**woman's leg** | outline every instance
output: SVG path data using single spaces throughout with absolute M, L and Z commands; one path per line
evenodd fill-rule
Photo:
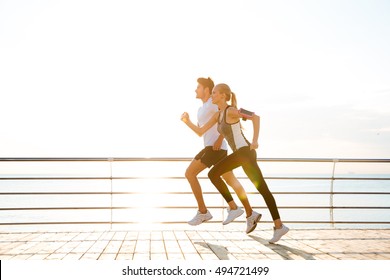
M 243 187 L 236 177 L 232 171 L 228 171 L 228 172 L 222 175 L 223 179 L 227 182 L 226 183 L 232 187 L 239 198 L 245 209 L 246 215 L 248 217 L 252 215 L 252 208 L 250 204 L 246 193 Z M 229 204 L 230 209 L 236 209 L 236 207 L 234 208 L 235 202 L 234 204 L 234 200 L 231 201 L 232 205 Z
M 244 157 L 240 150 L 233 153 L 221 161 L 212 168 L 209 173 L 209 177 L 212 182 L 222 195 L 228 203 L 232 200 L 231 195 L 225 183 L 221 178 L 222 174 L 225 174 L 230 171 L 242 165 L 245 160 L 245 154 Z M 256 212 L 251 209 L 252 214 L 249 216 L 247 216 L 247 224 L 246 233 L 250 233 L 256 228 L 257 224 L 262 215 Z M 249 207 L 249 201 L 248 205 Z
M 270 191 L 259 167 L 257 162 L 257 158 L 256 151 L 247 149 L 248 150 L 244 150 L 247 155 L 245 158 L 248 159 L 244 161 L 242 166 L 245 173 L 255 186 L 256 188 L 263 197 L 272 217 L 276 228 L 281 228 L 282 224 L 277 206 L 274 197 Z
M 228 204 L 233 200 L 232 196 L 226 184 L 222 179 L 221 176 L 226 173 L 240 166 L 239 161 L 236 160 L 236 156 L 234 152 L 223 159 L 219 162 L 209 171 L 208 176 L 211 181 L 223 197 Z

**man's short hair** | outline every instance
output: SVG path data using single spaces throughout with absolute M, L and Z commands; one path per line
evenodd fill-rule
M 210 77 L 206 78 L 201 78 L 203 77 L 199 78 L 198 77 L 197 82 L 200 84 L 205 88 L 209 88 L 210 93 L 211 93 L 214 87 L 214 83 L 212 79 Z

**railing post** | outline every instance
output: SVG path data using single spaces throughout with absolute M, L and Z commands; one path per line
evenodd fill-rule
M 221 196 L 222 204 L 221 210 L 222 214 L 221 212 L 222 220 L 223 222 L 225 219 L 225 214 L 224 216 L 225 211 L 224 213 L 225 204 L 225 200 L 224 200 L 223 196 Z
M 108 158 L 108 159 L 110 166 L 110 228 L 112 231 L 113 217 L 113 173 L 112 166 L 114 159 L 112 158 Z
M 330 221 L 332 226 L 334 227 L 335 223 L 334 225 L 334 187 L 335 173 L 336 163 L 340 161 L 337 159 L 333 159 L 333 166 L 331 179 L 330 192 Z

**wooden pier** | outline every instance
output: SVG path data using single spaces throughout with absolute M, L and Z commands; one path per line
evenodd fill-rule
M 272 237 L 272 231 L 259 229 L 248 235 L 244 231 L 232 230 L 206 230 L 199 228 L 179 230 L 152 230 L 110 231 L 32 232 L 0 232 L 0 260 L 7 260 L 168 260 L 254 260 L 258 259 L 281 260 L 390 260 L 390 229 L 292 229 L 278 244 L 269 244 L 268 240 Z

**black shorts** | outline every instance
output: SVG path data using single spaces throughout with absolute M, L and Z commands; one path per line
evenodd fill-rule
M 212 146 L 207 146 L 196 155 L 194 159 L 199 160 L 208 167 L 210 168 L 213 164 L 214 165 L 227 156 L 227 150 L 218 150 L 214 151 Z

